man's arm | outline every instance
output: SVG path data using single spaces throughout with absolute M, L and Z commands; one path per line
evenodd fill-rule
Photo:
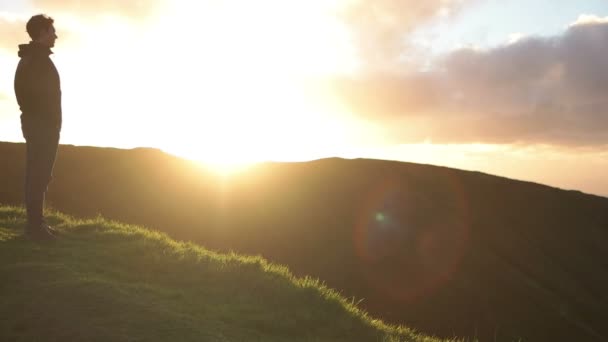
M 51 100 L 54 95 L 52 87 L 49 83 L 48 71 L 41 62 L 31 58 L 23 58 L 18 64 L 15 76 L 14 85 L 16 98 L 22 112 L 27 116 L 43 121 L 52 120 L 53 116 L 54 105 Z

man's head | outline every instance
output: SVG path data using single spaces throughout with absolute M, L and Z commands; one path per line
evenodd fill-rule
M 55 40 L 58 38 L 55 32 L 55 29 L 53 25 L 54 21 L 51 17 L 43 14 L 32 16 L 26 25 L 26 29 L 29 35 L 33 41 L 50 48 L 54 47 Z

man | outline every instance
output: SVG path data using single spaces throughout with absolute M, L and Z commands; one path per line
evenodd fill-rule
M 42 240 L 46 241 L 55 239 L 57 232 L 46 223 L 43 217 L 44 200 L 48 185 L 52 178 L 52 173 L 57 152 L 62 121 L 60 77 L 54 64 L 50 58 L 51 50 L 57 38 L 55 31 L 53 19 L 43 14 L 34 16 L 26 23 L 26 30 L 32 40 L 29 44 L 19 45 L 19 55 L 21 59 L 16 70 L 14 85 L 16 98 L 21 110 L 21 126 L 26 145 L 25 202 L 27 214 L 26 236 L 34 240 Z

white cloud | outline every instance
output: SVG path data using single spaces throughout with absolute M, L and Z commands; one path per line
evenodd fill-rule
M 51 16 L 57 13 L 74 14 L 72 15 L 92 17 L 108 15 L 114 15 L 132 19 L 143 19 L 159 11 L 164 3 L 164 0 L 88 0 L 84 1 L 78 0 L 32 0 L 32 3 L 35 8 Z
M 389 69 L 398 64 L 401 56 L 408 48 L 405 37 L 409 34 L 420 24 L 437 17 L 446 17 L 458 10 L 466 3 L 472 2 L 472 0 L 465 1 L 461 0 L 427 0 L 423 1 L 411 0 L 352 0 L 340 13 L 341 18 L 352 33 L 354 43 L 359 53 L 363 66 L 368 69 Z
M 16 56 L 17 46 L 19 44 L 24 43 L 29 41 L 29 37 L 26 31 L 25 26 L 26 21 L 24 18 L 20 18 L 9 13 L 0 13 L 0 49 L 9 49 L 14 50 Z
M 507 44 L 512 44 L 516 43 L 521 40 L 526 38 L 528 36 L 520 32 L 516 32 L 516 33 L 510 33 L 507 39 Z
M 569 25 L 569 27 L 584 25 L 591 24 L 597 24 L 608 23 L 608 16 L 606 17 L 600 17 L 596 15 L 585 14 L 581 14 L 578 19 Z

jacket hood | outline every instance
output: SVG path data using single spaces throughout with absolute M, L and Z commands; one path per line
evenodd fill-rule
M 38 55 L 41 56 L 48 56 L 53 53 L 49 47 L 46 47 L 37 43 L 31 42 L 27 44 L 20 44 L 19 47 L 18 56 L 22 58 L 28 56 Z

